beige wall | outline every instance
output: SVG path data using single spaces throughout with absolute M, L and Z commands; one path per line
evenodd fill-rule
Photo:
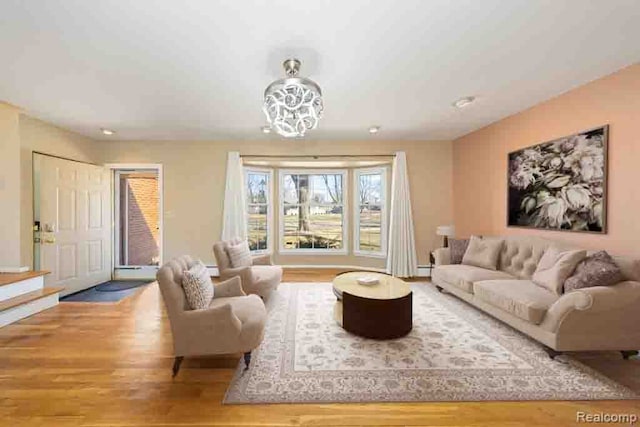
M 640 255 L 640 213 L 640 100 L 640 63 L 595 81 L 458 139 L 453 142 L 454 196 L 454 213 L 458 234 L 462 236 L 474 233 L 502 235 L 537 235 L 559 240 L 590 248 L 602 248 L 619 254 Z M 506 189 L 507 153 L 521 148 L 599 126 L 609 123 L 608 233 L 604 235 L 507 228 Z
M 193 254 L 209 264 L 214 264 L 211 245 L 220 235 L 222 223 L 222 206 L 225 183 L 226 156 L 228 151 L 239 151 L 243 154 L 264 155 L 298 154 L 336 155 L 353 154 L 357 155 L 388 154 L 401 150 L 407 153 L 419 262 L 425 265 L 428 261 L 428 251 L 438 246 L 440 240 L 435 234 L 435 226 L 450 223 L 452 219 L 452 160 L 451 143 L 446 141 L 357 141 L 347 142 L 325 141 L 321 142 L 292 140 L 267 141 L 191 142 L 187 141 L 155 142 L 112 141 L 102 143 L 105 163 L 162 163 L 164 170 L 164 254 L 165 259 L 185 253 Z M 351 256 L 280 256 L 276 255 L 277 263 L 309 265 L 314 264 L 384 266 L 384 260 L 369 258 L 358 258 Z
M 0 267 L 21 267 L 20 250 L 20 135 L 19 122 L 20 110 L 10 105 L 0 102 Z
M 20 201 L 19 207 L 21 214 L 20 229 L 20 257 L 23 265 L 33 266 L 32 224 L 33 220 L 32 167 L 32 152 L 39 152 L 97 164 L 101 164 L 100 144 L 93 140 L 59 128 L 23 114 L 19 119 L 20 142 L 20 187 Z

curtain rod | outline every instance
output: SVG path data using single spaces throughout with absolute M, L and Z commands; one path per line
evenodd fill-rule
M 241 158 L 310 158 L 314 159 L 321 158 L 338 158 L 342 157 L 351 158 L 363 158 L 374 157 L 389 158 L 393 158 L 396 156 L 393 154 L 365 154 L 363 155 L 240 155 Z

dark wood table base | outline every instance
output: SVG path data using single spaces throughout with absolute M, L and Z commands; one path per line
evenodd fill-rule
M 406 335 L 412 330 L 412 293 L 398 299 L 377 299 L 358 297 L 343 291 L 342 300 L 343 307 L 342 314 L 342 327 L 349 332 L 363 337 L 375 339 L 395 339 Z

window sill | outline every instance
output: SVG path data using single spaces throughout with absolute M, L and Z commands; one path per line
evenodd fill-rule
M 354 251 L 353 254 L 354 256 L 361 257 L 374 258 L 383 259 L 387 258 L 387 254 L 385 253 L 374 252 L 358 251 Z
M 345 250 L 335 250 L 313 249 L 283 249 L 281 248 L 279 252 L 280 255 L 332 255 L 341 256 L 348 255 L 348 252 Z

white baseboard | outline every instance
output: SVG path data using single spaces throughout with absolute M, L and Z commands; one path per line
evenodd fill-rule
M 57 293 L 38 299 L 26 304 L 20 305 L 10 309 L 0 312 L 0 327 L 5 326 L 57 305 L 59 300 Z
M 44 276 L 39 276 L 37 277 L 33 277 L 29 279 L 23 280 L 9 284 L 0 287 L 0 301 L 4 301 L 24 294 L 38 290 L 43 288 L 44 284 Z
M 3 266 L 5 267 L 0 267 L 0 273 L 20 273 L 27 272 L 31 269 L 27 266 L 15 267 L 11 267 Z

